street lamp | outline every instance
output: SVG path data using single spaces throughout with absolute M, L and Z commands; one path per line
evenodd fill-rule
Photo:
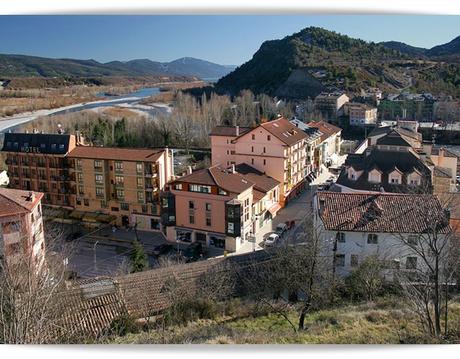
M 96 251 L 96 247 L 99 241 L 96 241 L 93 247 L 94 255 L 94 267 L 96 271 L 97 269 L 97 262 Z

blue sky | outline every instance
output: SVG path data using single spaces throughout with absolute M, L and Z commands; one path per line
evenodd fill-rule
M 295 16 L 291 15 L 231 16 L 192 16 L 0 16 L 0 53 L 12 53 L 61 58 L 95 59 L 102 62 L 143 58 L 160 61 L 167 61 L 186 56 L 196 57 L 222 64 L 240 64 L 250 59 L 263 41 L 271 39 L 278 39 L 309 26 L 319 26 L 368 41 L 378 42 L 388 40 L 402 41 L 414 46 L 429 47 L 447 42 L 460 35 L 460 16 L 374 15 L 315 15 Z

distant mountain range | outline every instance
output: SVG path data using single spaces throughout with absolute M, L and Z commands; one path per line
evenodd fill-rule
M 388 48 L 396 50 L 408 55 L 416 56 L 420 56 L 426 58 L 437 59 L 440 57 L 444 57 L 449 58 L 452 60 L 459 59 L 460 55 L 460 36 L 459 36 L 449 42 L 441 45 L 435 46 L 430 49 L 415 47 L 406 44 L 401 42 L 392 41 L 384 42 L 379 43 Z
M 322 91 L 343 90 L 352 93 L 359 93 L 360 89 L 377 86 L 388 92 L 404 90 L 423 91 L 460 96 L 460 36 L 446 44 L 427 49 L 419 48 L 398 42 L 372 43 L 316 27 L 308 27 L 294 34 L 279 40 L 265 41 L 249 61 L 240 66 L 217 82 L 215 88 L 219 93 L 236 94 L 245 89 L 249 89 L 256 93 L 263 93 L 284 98 L 295 98 L 300 99 L 315 96 Z
M 123 62 L 121 61 L 114 61 L 106 63 L 101 63 L 95 60 L 61 59 L 46 58 L 33 56 L 0 54 L 0 78 L 17 77 L 87 77 L 120 76 L 148 76 L 171 75 L 191 76 L 203 79 L 217 79 L 231 72 L 236 67 L 231 65 L 221 65 L 199 59 L 188 57 L 181 58 L 170 62 L 158 62 L 147 59 L 140 59 Z

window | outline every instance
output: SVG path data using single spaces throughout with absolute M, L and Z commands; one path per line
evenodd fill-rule
M 336 257 L 336 266 L 339 267 L 344 267 L 345 265 L 345 255 L 343 254 L 337 254 Z
M 94 160 L 94 168 L 97 169 L 102 169 L 102 161 L 100 160 Z
M 227 191 L 223 190 L 224 189 L 219 188 L 218 193 L 220 195 L 227 195 L 228 194 Z
M 256 135 L 252 134 L 252 140 L 255 140 L 255 136 Z
M 409 245 L 417 245 L 418 243 L 418 236 L 416 235 L 409 235 L 407 241 Z
M 124 183 L 124 177 L 122 176 L 115 176 L 115 181 L 116 185 L 123 185 Z
M 82 163 L 81 159 L 77 159 L 76 162 L 76 167 L 77 169 L 81 169 L 82 167 Z
M 119 172 L 123 171 L 123 162 L 119 161 L 115 161 L 115 171 L 121 171 Z
M 357 267 L 359 264 L 359 259 L 358 255 L 356 255 L 352 254 L 350 258 L 350 263 L 351 267 Z
M 343 243 L 345 243 L 345 233 L 341 232 L 338 232 L 337 235 L 337 241 Z
M 254 158 L 251 158 L 251 164 L 254 165 Z
M 251 146 L 251 152 L 254 152 L 254 148 L 255 147 Z
M 136 171 L 138 174 L 142 173 L 143 169 L 143 167 L 142 163 L 136 163 Z
M 79 195 L 84 195 L 84 187 L 82 186 L 78 186 L 78 191 Z
M 137 177 L 137 187 L 143 187 L 143 178 L 139 177 Z
M 96 187 L 96 196 L 99 197 L 104 197 L 104 189 L 100 187 Z
M 129 209 L 129 204 L 127 203 L 122 202 L 121 204 L 120 202 L 120 206 L 121 210 L 128 211 Z
M 417 268 L 417 257 L 407 257 L 406 260 L 406 269 L 412 270 Z
M 97 174 L 96 173 L 95 178 L 96 183 L 101 184 L 103 183 L 103 176 L 99 174 Z
M 234 232 L 234 223 L 228 223 L 227 230 L 227 232 L 233 234 Z
M 267 135 L 267 141 L 270 141 L 271 140 L 271 136 L 269 135 Z
M 206 217 L 206 226 L 211 226 L 211 218 L 210 217 Z
M 189 190 L 192 192 L 209 193 L 211 193 L 211 186 L 203 185 L 199 185 L 191 184 Z
M 143 202 L 144 200 L 144 193 L 142 192 L 137 192 L 137 198 L 139 202 Z
M 77 173 L 77 181 L 79 182 L 83 182 L 83 174 L 81 173 Z
M 212 205 L 211 207 L 211 203 L 206 203 L 206 206 L 205 204 L 206 211 L 211 211 Z
M 189 209 L 195 209 L 194 202 L 193 201 L 189 201 Z
M 176 184 L 175 183 L 174 189 L 177 190 L 182 190 L 182 184 L 180 183 Z
M 88 199 L 84 199 L 84 204 L 85 206 L 89 206 L 89 200 Z
M 266 147 L 263 147 L 263 153 L 266 153 Z
M 194 216 L 193 215 L 189 215 L 189 222 L 190 224 L 194 224 L 195 223 L 194 218 Z
M 377 244 L 378 242 L 378 235 L 376 234 L 368 234 L 367 241 L 368 244 Z
M 107 208 L 107 202 L 105 200 L 101 200 L 100 205 L 101 203 L 101 208 Z
M 263 165 L 266 165 L 266 159 L 263 159 Z
M 116 194 L 117 198 L 124 198 L 124 190 L 121 189 L 117 189 Z

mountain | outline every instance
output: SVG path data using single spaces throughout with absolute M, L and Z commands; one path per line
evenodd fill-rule
M 460 54 L 460 36 L 459 36 L 454 39 L 448 43 L 436 46 L 428 50 L 428 55 L 432 57 L 435 56 L 459 56 Z
M 430 58 L 424 60 L 423 50 L 405 44 L 393 42 L 380 44 L 353 38 L 317 27 L 309 27 L 282 39 L 265 41 L 250 60 L 219 80 L 214 87 L 218 93 L 237 94 L 245 88 L 257 93 L 263 93 L 284 98 L 299 99 L 314 97 L 322 91 L 343 90 L 352 93 L 358 93 L 362 88 L 378 86 L 384 91 L 395 92 L 405 89 L 417 91 L 441 92 L 460 96 L 460 68 L 458 63 L 444 63 Z
M 404 54 L 415 56 L 421 56 L 426 55 L 428 49 L 417 47 L 412 46 L 404 43 L 403 42 L 393 41 L 388 41 L 386 42 L 380 42 L 379 44 L 386 47 L 400 52 Z
M 111 76 L 127 76 L 172 75 L 189 76 L 203 78 L 219 78 L 227 74 L 235 68 L 234 66 L 227 66 L 217 64 L 203 60 L 187 57 L 164 63 L 152 61 L 148 59 L 138 59 L 124 62 L 120 61 L 114 61 L 106 63 L 101 63 L 94 60 L 62 59 L 56 59 L 22 55 L 4 55 L 0 54 L 0 77 L 32 77 L 36 76 L 45 77 L 78 77 Z

